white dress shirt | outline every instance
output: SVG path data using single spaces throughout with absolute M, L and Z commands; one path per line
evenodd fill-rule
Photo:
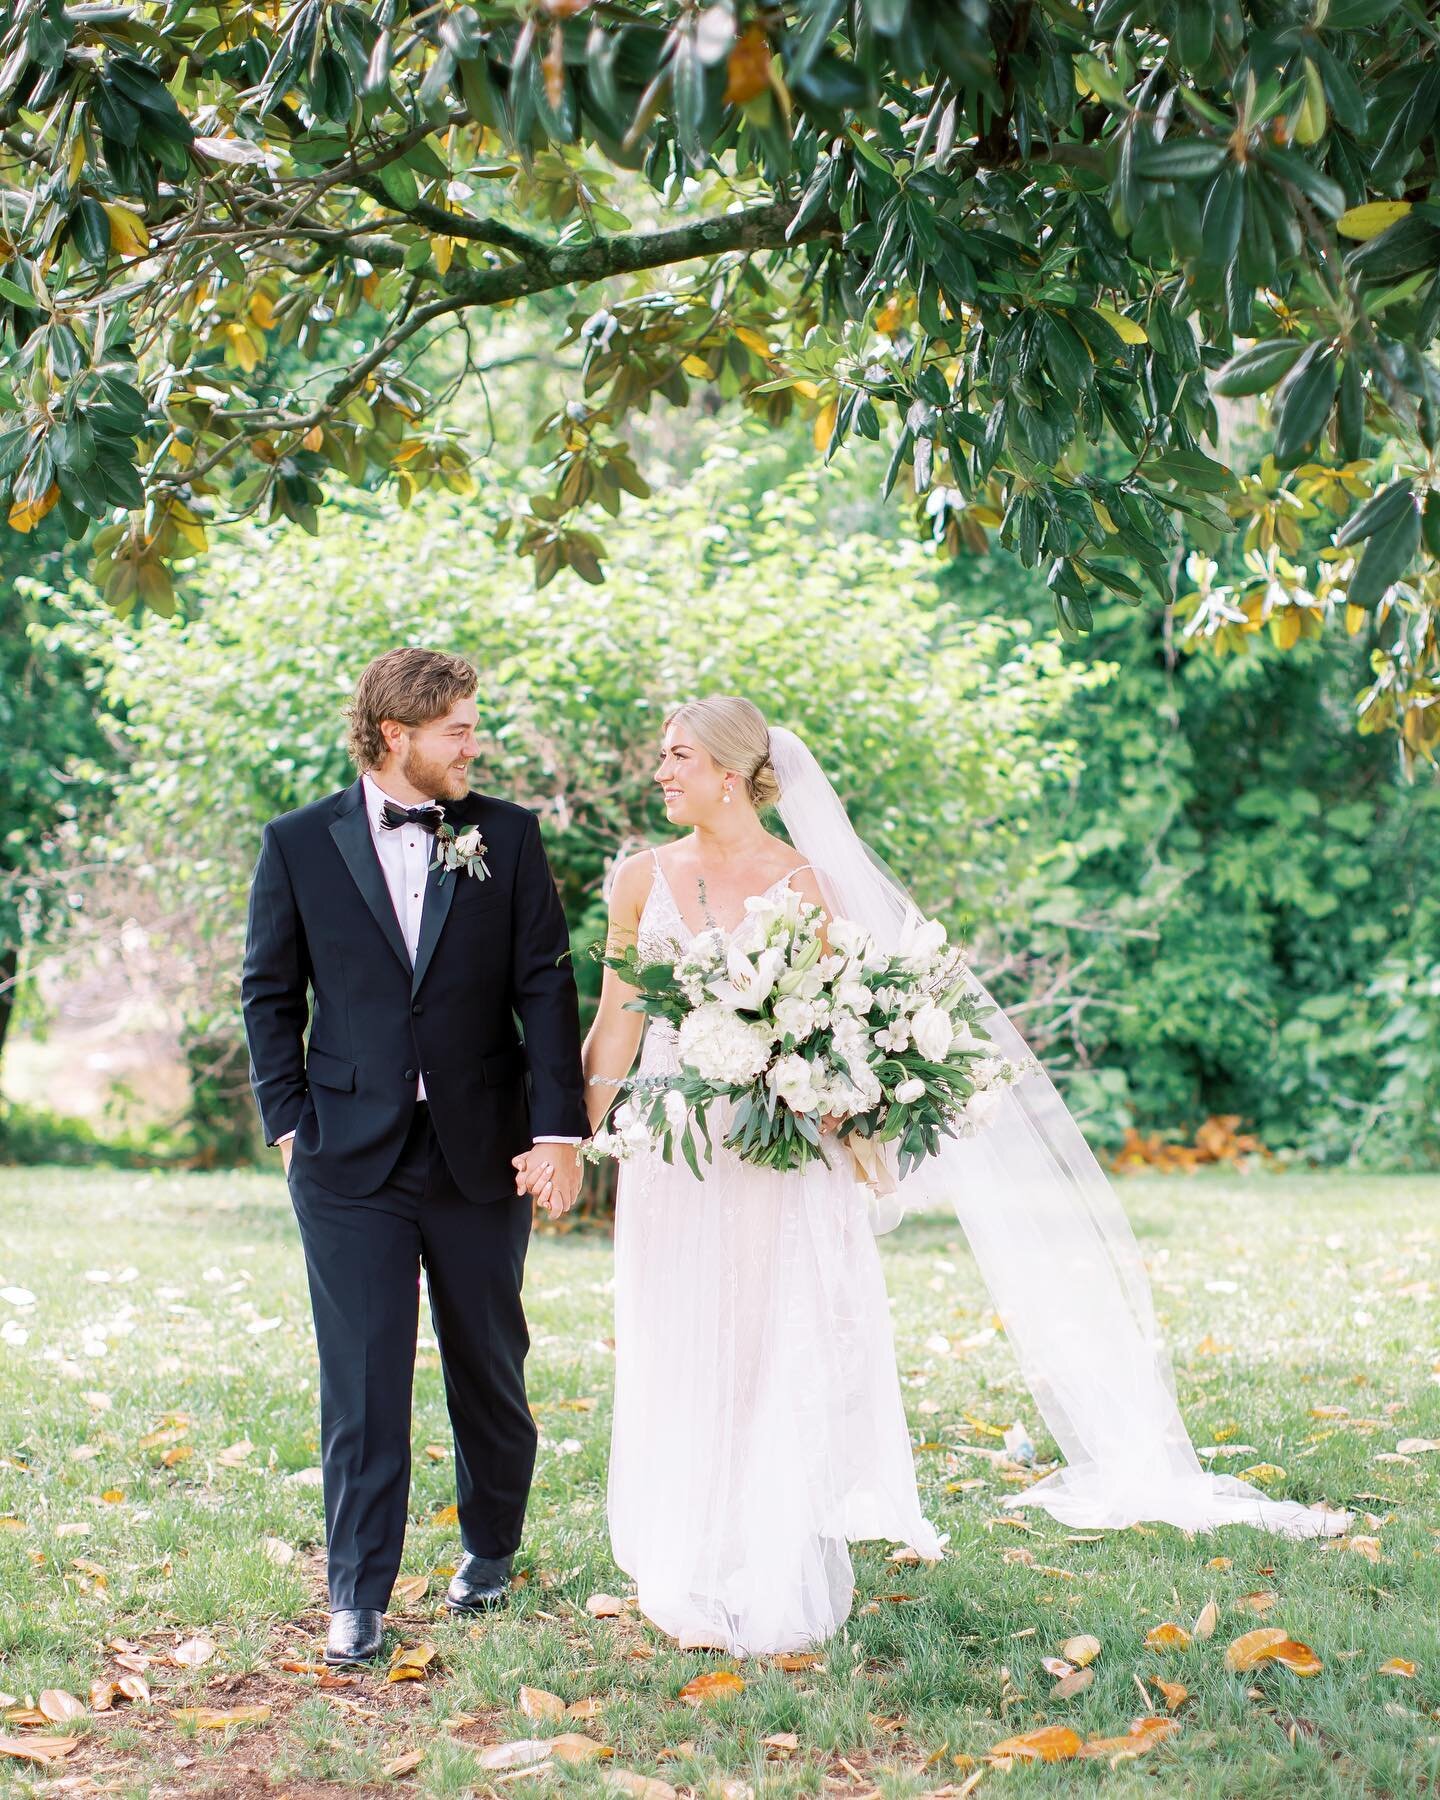
M 387 794 L 367 771 L 361 779 L 371 837 L 412 965 L 415 961 L 427 883 L 427 872 L 433 857 L 435 838 L 414 822 L 386 829 L 381 823 L 385 802 L 394 798 L 397 805 L 409 804 Z M 578 1144 L 578 1138 L 539 1136 L 532 1141 Z M 417 1077 L 417 1101 L 426 1100 L 423 1076 Z M 276 1141 L 281 1144 L 295 1135 L 292 1131 Z

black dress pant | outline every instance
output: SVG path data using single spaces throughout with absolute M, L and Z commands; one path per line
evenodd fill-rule
M 290 1189 L 306 1260 L 319 1355 L 322 1459 L 331 1608 L 385 1609 L 400 1566 L 408 1511 L 412 1398 L 420 1268 L 425 1271 L 453 1433 L 460 1535 L 464 1550 L 486 1557 L 506 1557 L 518 1548 L 534 1465 L 536 1430 L 525 1395 L 523 1365 L 529 1342 L 520 1295 L 533 1206 L 527 1195 L 478 1204 L 464 1198 L 453 1181 L 423 1102 L 419 1104 L 398 1163 L 379 1192 L 357 1199 L 333 1194 L 292 1160 Z

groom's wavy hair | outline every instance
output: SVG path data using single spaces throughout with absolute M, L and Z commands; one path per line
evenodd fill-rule
M 763 714 L 752 702 L 739 696 L 719 695 L 688 702 L 673 709 L 664 721 L 666 730 L 673 724 L 683 724 L 718 765 L 745 778 L 749 798 L 757 810 L 777 803 L 781 790 L 770 757 L 768 728 Z
M 347 748 L 356 768 L 363 771 L 380 764 L 387 751 L 380 725 L 386 718 L 413 727 L 444 715 L 456 701 L 472 696 L 480 685 L 477 669 L 463 657 L 408 645 L 385 653 L 367 665 L 344 712 L 348 722 Z

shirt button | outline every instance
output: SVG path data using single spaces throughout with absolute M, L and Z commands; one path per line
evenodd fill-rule
M 416 1003 L 412 1005 L 412 1015 L 418 1016 L 423 1013 L 423 1003 Z
M 416 1071 L 413 1068 L 404 1070 L 404 1079 L 407 1081 L 412 1081 L 416 1079 Z

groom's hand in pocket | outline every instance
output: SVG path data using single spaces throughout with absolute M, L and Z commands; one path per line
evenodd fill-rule
M 579 1194 L 582 1170 L 578 1146 L 562 1143 L 547 1142 L 533 1145 L 530 1150 L 514 1158 L 517 1194 L 530 1193 L 551 1218 L 560 1217 L 573 1206 Z

